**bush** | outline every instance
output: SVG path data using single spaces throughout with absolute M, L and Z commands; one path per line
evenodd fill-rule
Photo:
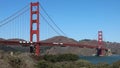
M 57 62 L 57 55 L 45 55 L 44 58 L 44 60 L 53 62 Z
M 74 54 L 63 54 L 58 56 L 58 61 L 75 61 L 79 59 L 79 56 L 78 56 Z
M 84 60 L 79 60 L 75 62 L 75 65 L 78 67 L 80 67 L 83 68 L 81 67 L 86 68 L 94 68 L 93 64 L 88 61 Z
M 79 59 L 79 56 L 72 54 L 62 54 L 60 55 L 46 55 L 44 56 L 44 60 L 52 62 L 56 62 L 67 61 L 75 61 Z
M 113 63 L 111 67 L 112 68 L 120 68 L 120 60 L 118 61 Z
M 20 67 L 22 64 L 22 62 L 20 58 L 16 57 L 13 57 L 9 58 L 9 64 L 14 68 L 20 68 Z
M 47 68 L 48 66 L 47 62 L 43 60 L 42 60 L 38 62 L 37 67 L 40 68 Z
M 110 68 L 110 65 L 108 63 L 102 62 L 97 64 L 96 63 L 95 67 L 100 68 Z

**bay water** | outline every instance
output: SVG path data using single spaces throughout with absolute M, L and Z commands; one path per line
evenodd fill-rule
M 83 59 L 88 61 L 94 64 L 101 63 L 106 62 L 104 63 L 112 64 L 112 63 L 120 60 L 120 55 L 113 55 L 111 56 L 80 56 L 80 59 Z

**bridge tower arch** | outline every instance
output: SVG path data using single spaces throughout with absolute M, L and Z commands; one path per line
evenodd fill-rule
M 98 31 L 98 42 L 97 55 L 99 56 L 103 56 L 104 54 L 102 49 L 103 47 L 103 32 L 102 31 Z
M 40 41 L 39 36 L 39 2 L 32 3 L 31 1 L 30 6 L 30 41 L 33 42 L 33 41 L 35 42 L 38 42 Z M 40 55 L 40 46 L 41 45 L 38 44 L 34 45 L 35 46 L 33 47 L 30 47 L 30 49 L 34 50 L 34 47 L 35 47 L 35 55 L 38 55 L 36 56 Z M 37 39 L 35 41 L 33 39 L 35 38 L 33 37 L 36 37 L 35 39 Z M 37 29 L 34 29 L 35 28 Z M 34 35 L 34 36 L 33 36 L 33 35 Z

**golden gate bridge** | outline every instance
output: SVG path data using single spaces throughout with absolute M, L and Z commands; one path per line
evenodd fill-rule
M 30 40 L 28 41 L 22 41 L 24 40 L 19 41 L 11 40 L 12 41 L 6 40 L 0 40 L 0 44 L 11 45 L 15 45 L 20 46 L 20 45 L 24 46 L 28 46 L 30 47 L 30 51 L 31 53 L 35 53 L 35 55 L 40 56 L 40 46 L 44 46 L 42 45 L 47 46 L 64 46 L 79 47 L 84 48 L 84 47 L 93 49 L 97 49 L 97 53 L 95 53 L 99 56 L 100 55 L 105 55 L 105 53 L 103 53 L 109 49 L 107 48 L 105 48 L 103 44 L 102 45 L 103 41 L 102 31 L 98 31 L 98 45 L 95 46 L 91 45 L 76 44 L 78 43 L 75 44 L 71 43 L 64 43 L 60 42 L 62 43 L 56 42 L 41 42 L 40 37 L 41 37 L 40 32 L 40 16 L 47 22 L 48 22 L 45 18 L 40 11 L 41 11 L 39 7 L 41 7 L 48 17 L 61 32 L 65 35 L 65 34 L 55 23 L 45 10 L 39 3 L 40 2 L 36 2 L 32 3 L 31 1 L 29 9 L 28 6 L 26 6 L 22 9 L 17 12 L 9 17 L 0 22 L 4 24 L 1 24 L 0 27 L 2 27 L 7 24 L 21 16 L 21 15 L 25 13 L 30 9 L 30 16 L 29 14 L 30 18 L 30 28 L 29 32 L 30 30 L 29 37 L 30 35 Z M 48 24 L 54 31 L 60 35 L 60 33 L 59 33 L 48 23 Z M 3 22 L 5 21 L 7 20 L 8 20 L 8 21 L 4 23 Z M 35 40 L 34 42 L 34 38 L 35 36 Z M 17 28 L 13 28 L 16 29 L 17 31 Z M 23 23 L 22 23 L 23 25 L 25 24 Z M 23 27 L 22 25 L 21 28 Z M 34 50 L 35 47 L 35 52 Z M 16 15 L 18 16 L 15 16 Z M 28 28 L 27 29 L 28 31 Z

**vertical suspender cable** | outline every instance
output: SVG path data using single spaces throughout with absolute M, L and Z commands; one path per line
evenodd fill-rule
M 57 25 L 55 22 L 49 15 L 40 3 L 41 10 L 42 9 L 47 16 L 51 21 L 57 28 L 64 36 L 67 36 Z

